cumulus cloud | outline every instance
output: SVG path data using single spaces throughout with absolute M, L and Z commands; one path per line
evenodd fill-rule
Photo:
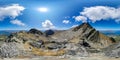
M 74 17 L 76 21 L 78 21 L 87 22 L 87 18 L 83 16 L 77 16 L 75 17 Z
M 46 21 L 42 22 L 42 27 L 46 29 L 51 29 L 55 28 L 55 27 L 51 21 L 49 20 L 44 20 Z
M 4 18 L 9 17 L 14 19 L 15 18 L 21 14 L 21 13 L 25 8 L 24 7 L 19 5 L 20 4 L 11 4 L 13 5 L 2 7 L 0 7 L 0 21 L 4 20 Z
M 24 25 L 26 24 L 21 21 L 17 19 L 13 20 L 11 20 L 10 23 L 15 24 L 21 26 L 26 26 Z
M 66 24 L 70 23 L 70 21 L 68 20 L 63 20 L 63 23 Z
M 85 7 L 83 11 L 79 13 L 81 14 L 81 15 L 86 17 L 92 21 L 93 22 L 99 21 L 102 20 L 112 19 L 116 21 L 116 22 L 120 22 L 120 8 L 117 8 L 105 6 L 96 6 L 92 7 Z

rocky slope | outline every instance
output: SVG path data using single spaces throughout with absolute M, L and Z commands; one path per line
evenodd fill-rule
M 55 39 L 57 40 L 55 41 L 63 41 L 67 40 L 68 41 L 77 43 L 81 43 L 83 40 L 88 42 L 92 47 L 97 48 L 103 48 L 108 46 L 114 43 L 115 41 L 115 40 L 108 37 L 96 30 L 88 23 L 84 23 L 74 28 L 72 28 L 68 30 L 62 32 L 58 34 L 53 35 L 52 38 Z
M 104 51 L 106 56 L 112 57 L 116 57 L 116 58 L 120 57 L 120 42 L 117 43 L 109 46 L 102 50 Z
M 0 48 L 0 54 L 1 52 L 0 56 L 3 57 L 17 57 L 15 56 L 20 57 L 27 56 L 31 57 L 36 56 L 62 56 L 66 57 L 69 56 L 67 57 L 74 56 L 88 56 L 91 54 L 89 53 L 98 52 L 102 51 L 99 49 L 107 47 L 112 44 L 115 43 L 114 39 L 108 37 L 104 35 L 98 31 L 93 28 L 89 23 L 84 23 L 74 28 L 72 28 L 68 30 L 60 31 L 48 30 L 44 32 L 42 32 L 36 29 L 32 29 L 27 32 L 23 31 L 18 32 L 14 33 L 13 33 L 10 35 L 8 37 L 5 41 L 6 42 L 2 44 Z

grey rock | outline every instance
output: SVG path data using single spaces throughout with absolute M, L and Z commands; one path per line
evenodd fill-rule
M 30 42 L 30 45 L 34 47 L 41 48 L 41 46 L 45 43 L 41 40 L 34 42 Z
M 9 58 L 14 57 L 19 55 L 19 50 L 16 45 L 16 43 L 4 43 L 0 48 L 0 56 L 5 58 Z
M 74 50 L 68 50 L 67 53 L 68 55 L 72 55 L 72 56 L 76 55 L 76 51 Z
M 48 47 L 47 45 L 48 49 L 54 50 L 52 49 L 58 49 L 62 48 L 62 45 L 60 44 L 55 43 L 51 43 L 51 45 L 50 43 Z
M 89 54 L 85 47 L 80 45 L 76 45 L 72 43 L 66 44 L 67 46 L 66 45 L 66 50 L 68 50 L 65 55 L 77 56 L 82 57 L 89 56 Z
M 105 48 L 104 51 L 105 55 L 111 57 L 120 57 L 120 42 L 115 44 L 108 46 L 110 47 Z

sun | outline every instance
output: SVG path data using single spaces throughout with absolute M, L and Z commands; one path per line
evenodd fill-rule
M 47 8 L 43 7 L 39 8 L 38 7 L 38 11 L 43 12 L 47 12 L 49 10 Z

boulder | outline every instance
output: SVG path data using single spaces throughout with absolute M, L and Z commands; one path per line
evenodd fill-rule
M 64 48 L 65 46 L 66 45 L 55 43 L 49 43 L 47 46 L 47 48 L 51 50 Z
M 41 40 L 34 42 L 30 42 L 30 45 L 34 47 L 41 48 L 41 46 L 45 43 Z

